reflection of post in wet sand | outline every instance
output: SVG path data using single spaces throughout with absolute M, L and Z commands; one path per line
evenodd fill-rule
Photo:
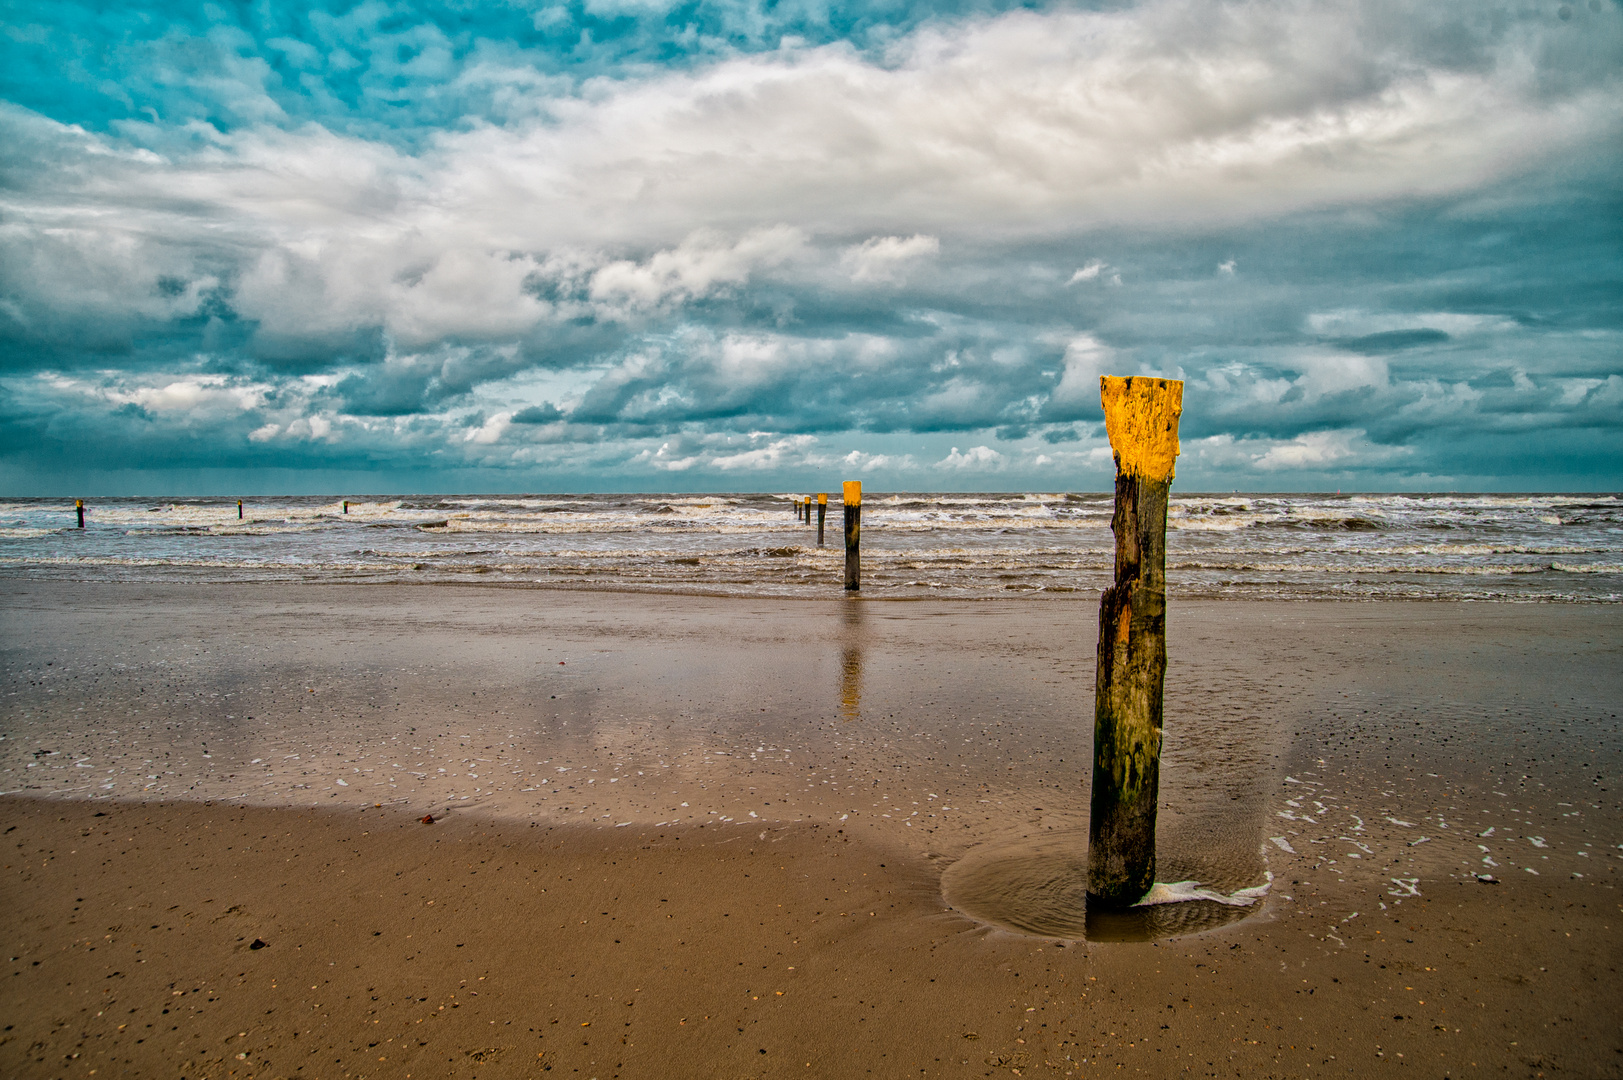
M 843 615 L 844 626 L 841 662 L 841 714 L 846 721 L 859 720 L 862 688 L 863 638 L 865 631 L 865 619 L 860 600 L 852 597 L 847 599 Z
M 860 704 L 862 681 L 862 669 L 863 651 L 860 643 L 848 643 L 842 649 L 841 713 L 846 720 L 855 720 L 860 718 Z

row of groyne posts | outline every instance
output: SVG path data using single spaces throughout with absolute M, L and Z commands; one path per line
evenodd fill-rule
M 78 529 L 85 529 L 85 519 L 86 507 L 83 499 L 75 499 L 75 507 Z M 237 500 L 236 506 L 238 520 L 244 520 L 244 505 L 243 500 Z M 346 499 L 342 504 L 344 514 L 349 514 L 350 502 Z
M 861 481 L 846 481 L 843 485 L 845 560 L 844 588 L 848 591 L 860 591 L 860 547 Z M 815 520 L 818 547 L 824 546 L 828 498 L 827 492 L 793 500 L 793 511 L 799 521 L 809 525 Z
M 1115 543 L 1114 582 L 1101 596 L 1097 641 L 1095 711 L 1087 892 L 1090 902 L 1106 908 L 1133 906 L 1151 890 L 1155 874 L 1155 834 L 1166 662 L 1165 534 L 1170 487 L 1179 450 L 1178 425 L 1182 410 L 1183 382 L 1156 378 L 1102 376 L 1100 382 L 1106 430 L 1116 464 L 1115 495 L 1112 522 Z M 860 590 L 861 482 L 844 482 L 845 590 Z M 818 527 L 818 545 L 823 545 L 828 498 L 826 493 L 793 500 L 797 520 Z M 84 528 L 85 502 L 75 500 L 79 528 Z
M 1179 450 L 1178 425 L 1182 410 L 1183 382 L 1156 378 L 1103 376 L 1101 380 L 1101 402 L 1116 468 L 1112 529 L 1115 543 L 1113 584 L 1101 594 L 1098 626 L 1087 895 L 1090 903 L 1106 909 L 1132 907 L 1148 894 L 1155 882 L 1155 840 L 1166 663 L 1166 526 L 1170 487 Z M 861 484 L 845 483 L 846 590 L 859 590 Z M 798 518 L 809 524 L 815 509 L 820 546 L 827 505 L 827 494 L 795 501 Z

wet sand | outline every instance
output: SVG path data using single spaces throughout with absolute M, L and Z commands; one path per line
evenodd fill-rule
M 1039 876 L 1085 852 L 1094 611 L 1088 602 L 822 604 L 449 588 L 50 585 L 5 584 L 0 801 L 8 955 L 0 1068 L 7 1076 L 590 1076 L 1215 1075 L 1623 1075 L 1618 790 L 1623 611 L 1603 606 L 1209 603 L 1172 605 L 1161 843 L 1164 863 L 1225 891 L 1274 880 L 1243 920 L 1150 943 L 1019 934 L 1068 883 L 1012 901 L 983 889 L 978 920 L 942 900 L 941 879 L 1001 866 Z

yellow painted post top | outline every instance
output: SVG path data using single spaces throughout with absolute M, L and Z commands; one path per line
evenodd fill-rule
M 1170 482 L 1174 475 L 1175 460 L 1179 453 L 1178 424 L 1182 409 L 1183 381 L 1143 377 L 1100 376 L 1101 398 L 1109 441 L 1113 450 L 1118 472 L 1152 480 Z
M 828 497 L 827 493 L 820 493 L 817 498 L 818 503 L 821 505 L 826 505 L 828 501 Z
M 82 499 L 76 499 L 75 504 L 76 508 L 82 508 L 84 504 Z
M 848 481 L 843 483 L 843 496 L 844 504 L 850 506 L 861 506 L 861 481 Z

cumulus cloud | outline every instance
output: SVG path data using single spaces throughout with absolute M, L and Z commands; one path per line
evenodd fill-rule
M 513 415 L 508 412 L 498 412 L 476 427 L 470 427 L 464 435 L 463 441 L 487 445 L 497 442 L 508 429 L 513 421 Z
M 984 469 L 995 468 L 1004 461 L 1004 455 L 986 445 L 978 445 L 961 454 L 955 445 L 948 455 L 935 463 L 935 467 L 951 469 Z
M 815 436 L 804 435 L 780 438 L 757 432 L 741 436 L 707 435 L 689 435 L 662 442 L 657 448 L 642 451 L 635 459 L 663 472 L 686 472 L 696 470 L 724 474 L 773 472 L 796 466 L 827 463 L 814 452 L 818 441 Z
M 866 474 L 882 472 L 892 475 L 909 473 L 918 467 L 912 455 L 871 454 L 854 449 L 839 460 L 846 469 Z
M 1091 334 L 1082 334 L 1065 342 L 1059 378 L 1050 395 L 1044 409 L 1044 418 L 1052 420 L 1095 419 L 1099 408 L 1101 375 L 1135 374 L 1117 369 L 1120 363 L 1114 351 Z
M 162 416 L 190 424 L 226 420 L 262 407 L 273 390 L 268 384 L 231 379 L 222 375 L 195 375 L 124 380 L 104 375 L 96 380 L 51 374 L 43 381 L 57 393 L 87 402 L 94 401 L 133 409 L 142 414 Z
M 1260 438 L 1237 439 L 1226 435 L 1196 441 L 1185 446 L 1184 453 L 1206 470 L 1272 473 L 1285 471 L 1315 473 L 1349 470 L 1387 464 L 1412 454 L 1411 448 L 1379 445 L 1368 439 L 1366 432 L 1360 429 L 1309 431 L 1283 440 Z
M 643 261 L 620 259 L 598 268 L 591 276 L 587 295 L 602 307 L 597 314 L 618 318 L 708 296 L 720 288 L 741 283 L 757 268 L 774 266 L 788 259 L 805 243 L 802 231 L 782 225 L 750 231 L 733 242 L 711 232 L 693 233 L 674 249 L 657 252 Z

